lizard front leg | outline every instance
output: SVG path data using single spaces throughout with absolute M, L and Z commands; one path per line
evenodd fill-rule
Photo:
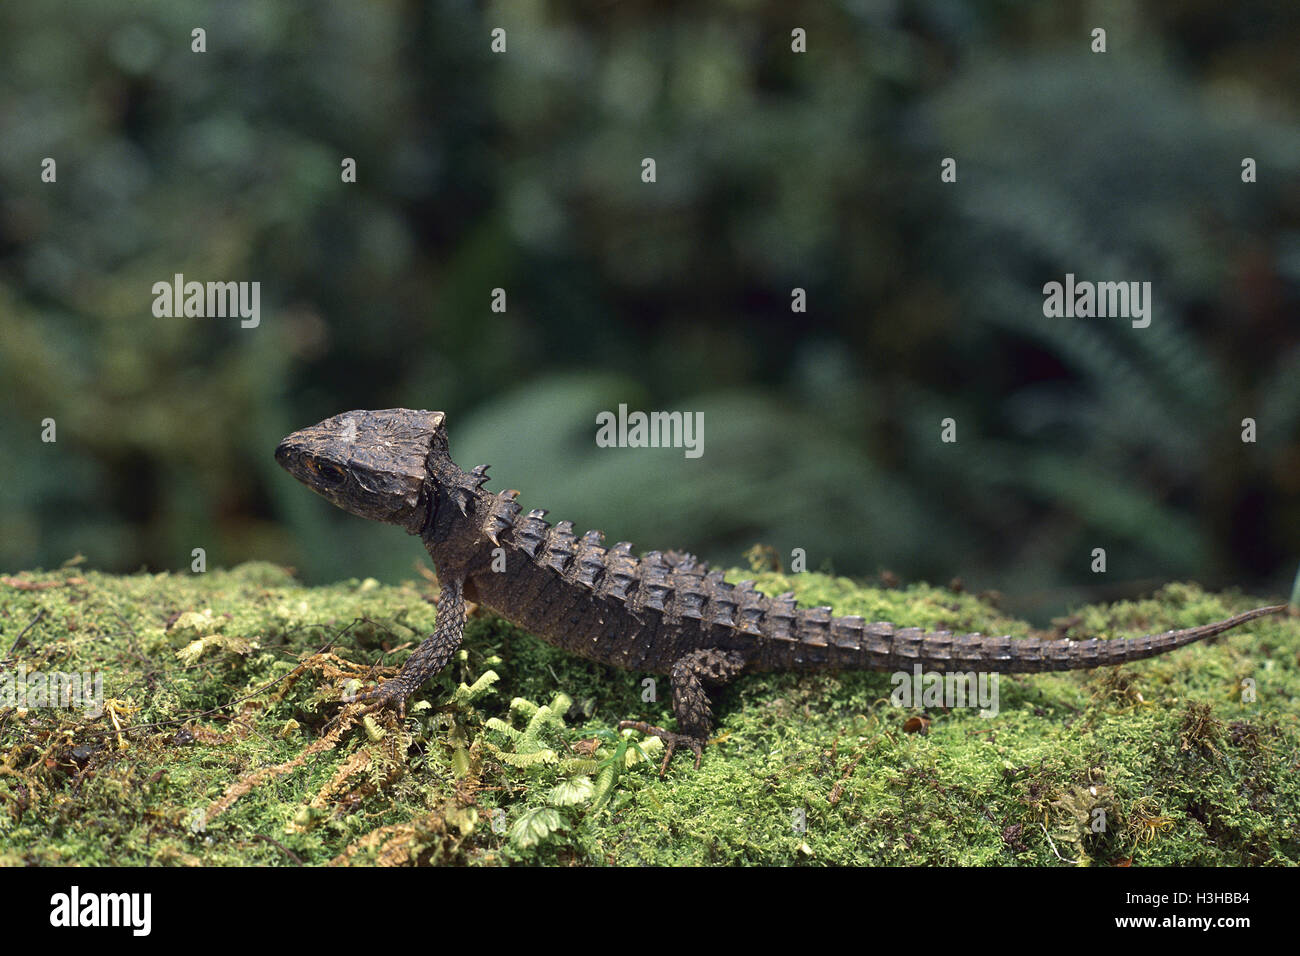
M 438 602 L 434 631 L 407 660 L 397 675 L 358 697 L 358 702 L 373 701 L 361 714 L 366 714 L 381 708 L 395 708 L 400 718 L 405 712 L 406 700 L 430 677 L 441 671 L 461 644 L 466 617 L 463 578 L 455 578 L 443 586 Z
M 673 732 L 638 721 L 621 721 L 619 729 L 633 729 L 662 738 L 667 750 L 659 776 L 665 775 L 672 757 L 679 746 L 685 746 L 696 754 L 695 767 L 699 768 L 702 756 L 702 749 L 712 725 L 712 713 L 705 683 L 721 686 L 734 679 L 743 670 L 745 659 L 739 652 L 705 649 L 692 652 L 676 660 L 671 670 L 674 715 L 677 721 L 678 731 Z

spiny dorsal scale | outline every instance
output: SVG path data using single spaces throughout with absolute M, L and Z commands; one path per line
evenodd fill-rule
M 891 650 L 890 644 L 894 629 L 893 625 L 888 622 L 873 622 L 864 627 L 862 648 L 868 652 L 881 657 L 889 654 Z
M 623 602 L 627 601 L 635 584 L 638 562 L 631 552 L 631 544 L 627 542 L 620 542 L 605 553 L 604 560 L 605 575 L 597 592 L 603 596 Z
M 861 645 L 865 623 L 864 618 L 857 616 L 845 616 L 832 619 L 831 625 L 831 639 L 833 644 L 838 647 L 854 650 L 858 650 Z
M 828 647 L 829 626 L 832 614 L 832 609 L 828 607 L 803 608 L 797 615 L 796 621 L 797 636 L 801 642 L 812 647 Z
M 574 581 L 593 591 L 597 590 L 600 580 L 605 573 L 605 560 L 606 550 L 602 547 L 603 537 L 600 531 L 590 530 L 584 534 L 579 543 L 577 558 L 571 566 L 570 573 Z
M 666 611 L 666 604 L 671 601 L 672 587 L 668 582 L 669 572 L 668 566 L 663 564 L 653 564 L 643 567 L 641 600 L 643 606 L 662 612 Z
M 460 473 L 455 480 L 455 484 L 451 485 L 449 491 L 454 501 L 463 515 L 467 515 L 469 505 L 487 479 L 486 470 L 488 465 L 477 466 L 468 473 Z
M 750 586 L 746 588 L 738 588 L 739 604 L 737 619 L 737 625 L 740 630 L 746 633 L 759 635 L 763 633 L 760 626 L 765 610 L 765 601 L 763 595 L 754 588 L 751 581 Z
M 713 624 L 734 627 L 736 622 L 734 616 L 738 603 L 734 596 L 736 590 L 722 579 L 722 575 L 719 571 L 712 587 L 705 620 Z
M 575 563 L 576 570 L 574 581 L 593 591 L 597 590 L 604 573 L 604 565 L 599 556 L 585 556 Z
M 674 569 L 673 573 L 679 580 L 692 582 L 697 586 L 705 586 L 707 570 L 699 566 L 693 566 L 689 568 L 683 568 L 679 566 Z
M 893 637 L 893 653 L 899 657 L 909 659 L 919 659 L 923 633 L 922 629 L 917 627 L 910 627 L 895 630 Z
M 1063 639 L 1043 642 L 1044 659 L 1055 664 L 1057 668 L 1064 669 L 1061 665 L 1067 664 L 1071 659 L 1071 642 Z M 1140 653 L 1150 648 L 1153 642 L 1152 636 L 1148 635 L 1136 639 L 1138 643 L 1130 646 L 1136 647 Z
M 1089 667 L 1094 666 L 1100 657 L 1101 642 L 1094 638 L 1075 642 L 1073 646 L 1075 657 Z
M 953 640 L 951 631 L 944 631 L 932 632 L 926 636 L 927 648 L 927 658 L 936 660 L 945 661 L 949 660 L 952 655 Z
M 793 641 L 797 639 L 793 632 L 793 624 L 796 618 L 795 598 L 793 592 L 788 592 L 772 599 L 766 617 L 768 628 L 768 636 L 775 640 L 786 641 Z
M 629 600 L 635 580 L 634 575 L 622 573 L 607 574 L 601 590 L 603 595 L 625 603 Z
M 1042 659 L 1042 651 L 1041 642 L 1035 639 L 1026 639 L 1015 642 L 1015 656 L 1018 661 L 1029 670 L 1036 670 Z
M 679 572 L 685 573 L 698 571 L 702 574 L 706 569 L 696 556 L 691 553 L 673 550 L 664 553 L 665 559 Z
M 516 517 L 522 510 L 516 499 L 518 492 L 504 491 L 493 497 L 491 505 L 483 526 L 483 532 L 494 545 L 499 545 L 499 535 L 512 528 Z
M 681 616 L 688 619 L 697 620 L 702 620 L 707 596 L 706 592 L 700 588 L 694 580 L 677 590 L 678 603 Z
M 572 521 L 561 521 L 548 533 L 543 558 L 543 564 L 561 573 L 565 571 L 575 554 L 573 527 Z
M 517 547 L 531 558 L 536 559 L 550 529 L 550 525 L 544 519 L 545 509 L 533 509 L 515 525 L 513 535 Z

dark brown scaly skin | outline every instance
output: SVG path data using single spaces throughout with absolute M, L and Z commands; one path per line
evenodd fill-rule
M 638 559 L 626 541 L 607 549 L 598 530 L 576 537 L 571 522 L 546 523 L 543 510 L 522 514 L 514 491 L 485 491 L 487 465 L 465 472 L 451 461 L 442 412 L 391 409 L 347 412 L 287 436 L 275 451 L 278 462 L 310 488 L 349 512 L 400 526 L 422 538 L 443 585 L 434 632 L 405 663 L 398 675 L 360 698 L 404 713 L 406 698 L 447 663 L 462 641 L 466 600 L 480 603 L 553 645 L 585 658 L 630 670 L 671 675 L 676 733 L 629 720 L 619 725 L 662 737 L 667 746 L 663 770 L 679 745 L 695 752 L 697 765 L 713 721 L 705 685 L 721 686 L 741 674 L 778 670 L 896 670 L 1034 672 L 1107 666 L 1151 657 L 1285 609 L 1285 605 L 1258 608 L 1220 622 L 1131 639 L 1047 640 L 931 632 L 833 615 L 830 607 L 796 608 L 793 594 L 767 597 L 746 581 L 734 586 L 689 554 L 651 552 Z M 504 549 L 505 572 L 492 571 L 494 548 Z

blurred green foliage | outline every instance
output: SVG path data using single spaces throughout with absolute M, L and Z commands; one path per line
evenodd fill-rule
M 282 434 L 348 408 L 403 406 L 445 409 L 460 464 L 488 462 L 528 503 L 645 547 L 687 547 L 728 565 L 753 541 L 807 549 L 811 565 L 997 587 L 1030 616 L 1182 577 L 1282 590 L 1300 553 L 1300 143 L 1296 120 L 1300 11 L 1293 4 L 920 2 L 734 0 L 706 5 L 639 2 L 129 3 L 54 2 L 0 6 L 0 437 L 6 454 L 0 510 L 0 567 L 51 566 L 80 551 L 100 569 L 185 568 L 196 546 L 216 565 L 258 557 L 296 566 L 308 580 L 408 576 L 422 552 L 395 532 L 335 512 L 279 471 L 270 453 Z M 1040 286 L 1065 274 L 1154 283 L 1154 321 L 1143 331 L 1112 319 L 1045 320 Z M 594 414 L 618 406 L 705 411 L 705 455 L 594 448 Z M 173 277 L 262 282 L 262 322 L 153 318 L 151 285 Z M 1108 549 L 1108 587 L 1087 570 L 1092 547 Z M 1109 53 L 1088 53 L 1090 29 L 1107 27 Z M 958 183 L 939 183 L 943 156 L 958 158 Z M 1259 161 L 1259 183 L 1240 182 L 1241 157 Z M 809 313 L 790 313 L 791 288 L 807 289 Z M 937 441 L 944 417 L 958 420 L 957 444 Z M 342 157 L 357 159 L 358 183 L 339 182 Z M 1259 421 L 1258 444 L 1238 440 L 1245 416 Z M 808 30 L 808 53 L 790 53 L 794 26 Z M 58 160 L 57 185 L 38 178 L 45 156 Z M 489 52 L 492 28 L 507 30 L 507 53 Z M 192 28 L 207 30 L 207 53 L 190 52 Z M 644 156 L 656 158 L 658 182 L 640 182 Z M 495 287 L 509 293 L 504 315 L 488 308 Z M 57 421 L 58 442 L 39 441 L 44 418 Z

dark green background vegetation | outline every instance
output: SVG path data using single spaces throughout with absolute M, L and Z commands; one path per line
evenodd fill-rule
M 0 6 L 0 442 L 5 451 L 0 508 L 0 569 L 54 566 L 78 552 L 100 570 L 183 569 L 201 545 L 212 567 L 258 558 L 296 567 L 304 581 L 410 577 L 421 550 L 398 533 L 336 512 L 281 473 L 270 454 L 282 434 L 348 408 L 410 406 L 446 410 L 459 463 L 487 462 L 525 501 L 642 547 L 687 547 L 730 567 L 753 542 L 807 549 L 811 566 L 1000 589 L 1018 612 L 1038 619 L 1073 602 L 1130 596 L 1172 578 L 1285 592 L 1300 554 L 1300 263 L 1299 7 L 1279 3 L 741 2 L 284 3 L 52 2 Z M 705 456 L 595 449 L 594 414 L 618 406 L 705 411 Z M 1151 280 L 1155 315 L 1145 331 L 1116 320 L 1043 318 L 1041 285 L 1069 271 L 1084 279 Z M 180 272 L 190 279 L 260 281 L 262 322 L 153 318 L 151 284 Z M 1106 584 L 1088 571 L 1091 548 L 1108 549 Z M 943 156 L 958 158 L 958 184 L 938 182 Z M 1109 53 L 1088 52 L 1092 27 L 1108 29 Z M 508 30 L 508 54 L 489 53 L 489 30 Z M 958 443 L 938 442 L 940 419 L 958 420 Z M 1241 157 L 1259 161 L 1259 183 L 1240 182 Z M 340 183 L 341 158 L 358 160 L 359 183 Z M 794 286 L 808 290 L 808 315 L 789 312 Z M 790 53 L 792 27 L 808 30 L 808 54 Z M 1238 440 L 1244 416 L 1259 421 L 1258 444 Z M 58 184 L 38 180 L 45 156 L 58 160 Z M 189 52 L 193 27 L 207 29 L 208 53 Z M 508 290 L 509 312 L 489 311 L 492 288 Z M 657 159 L 658 183 L 639 181 L 644 156 Z M 58 421 L 58 443 L 39 441 L 44 417 Z

